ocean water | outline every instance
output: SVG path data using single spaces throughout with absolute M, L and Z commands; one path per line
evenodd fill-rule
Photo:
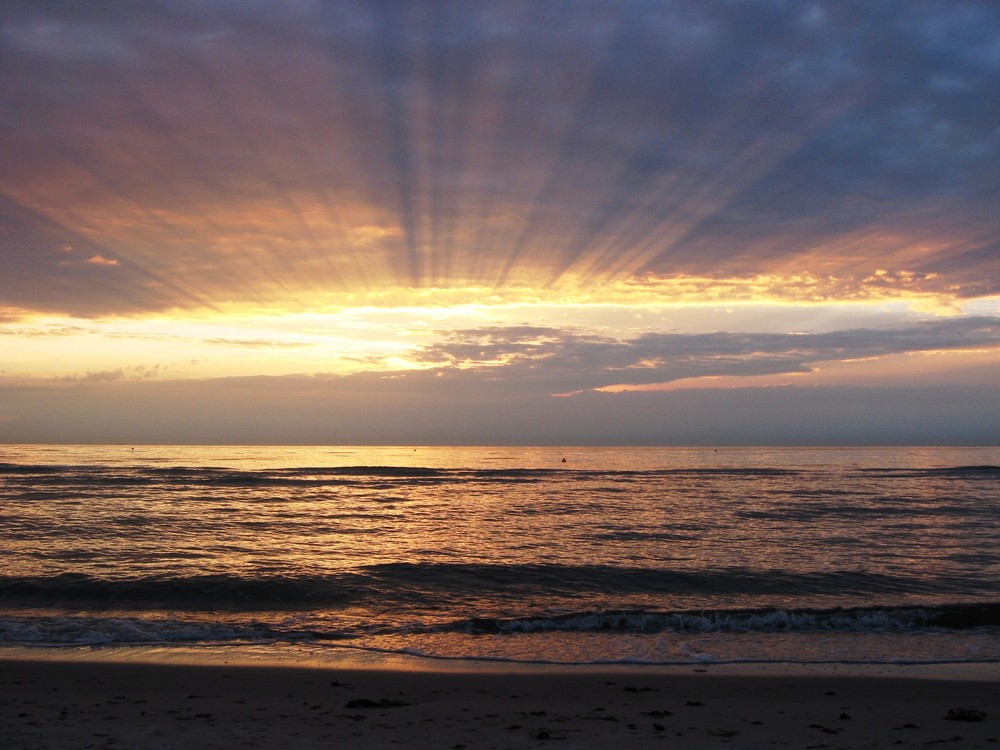
M 431 658 L 573 663 L 844 662 L 1000 662 L 1000 448 L 795 449 L 87 446 L 7 446 L 0 446 L 0 650 L 5 646 L 50 648 L 136 646 L 308 651 L 321 658 L 351 651 L 415 654 Z

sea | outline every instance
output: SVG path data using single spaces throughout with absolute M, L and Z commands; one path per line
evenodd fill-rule
M 221 650 L 232 655 L 291 652 L 334 660 L 346 654 L 402 655 L 430 660 L 563 664 L 861 663 L 1000 663 L 1000 448 L 347 447 L 56 445 L 2 445 L 0 449 L 0 648 L 63 650 L 132 648 Z

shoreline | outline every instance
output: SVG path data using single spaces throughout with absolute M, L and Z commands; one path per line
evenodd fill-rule
M 847 661 L 699 661 L 668 663 L 629 661 L 588 662 L 583 663 L 430 656 L 361 648 L 318 648 L 307 645 L 244 644 L 235 648 L 231 645 L 76 645 L 56 646 L 0 645 L 0 663 L 11 661 L 32 661 L 107 664 L 115 663 L 204 667 L 245 667 L 394 672 L 420 672 L 465 674 L 626 673 L 677 675 L 690 673 L 757 677 L 780 676 L 812 676 L 889 677 L 965 681 L 1000 682 L 1000 661 L 869 662 Z
M 17 649 L 18 654 L 0 649 L 0 743 L 6 748 L 150 747 L 155 748 L 215 748 L 349 746 L 353 748 L 415 747 L 473 748 L 592 747 L 623 741 L 631 748 L 918 747 L 947 742 L 952 747 L 1000 747 L 1000 665 L 868 665 L 846 664 L 535 665 L 483 662 L 452 667 L 409 656 L 390 659 L 334 659 L 321 663 L 291 658 L 265 663 L 194 650 L 164 654 L 148 649 L 74 650 Z

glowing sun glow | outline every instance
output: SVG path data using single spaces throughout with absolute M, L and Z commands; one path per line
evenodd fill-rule
M 898 440 L 1000 440 L 967 404 L 1000 411 L 995 370 L 1000 343 L 1000 222 L 996 208 L 1000 144 L 989 102 L 1000 87 L 995 4 L 971 0 L 960 12 L 903 3 L 890 15 L 855 6 L 651 2 L 513 3 L 250 3 L 213 7 L 182 0 L 167 6 L 92 2 L 74 8 L 16 2 L 0 22 L 0 314 L 0 440 L 134 439 L 326 441 L 363 434 L 376 441 L 468 440 L 477 423 L 485 440 L 683 441 L 696 432 L 670 417 L 683 394 L 720 397 L 699 408 L 713 414 L 737 390 L 747 402 L 777 387 L 831 394 L 814 424 L 818 441 L 848 388 L 879 395 L 903 408 L 944 398 L 967 429 L 941 430 L 941 414 L 922 407 Z

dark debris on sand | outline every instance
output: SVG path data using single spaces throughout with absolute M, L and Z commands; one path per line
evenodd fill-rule
M 987 714 L 977 709 L 963 708 L 953 708 L 948 710 L 945 719 L 951 721 L 956 721 L 979 722 L 985 720 Z
M 403 700 L 383 698 L 375 700 L 367 698 L 360 698 L 349 701 L 345 704 L 345 708 L 352 709 L 361 709 L 382 708 L 401 707 L 411 705 L 411 704 Z

